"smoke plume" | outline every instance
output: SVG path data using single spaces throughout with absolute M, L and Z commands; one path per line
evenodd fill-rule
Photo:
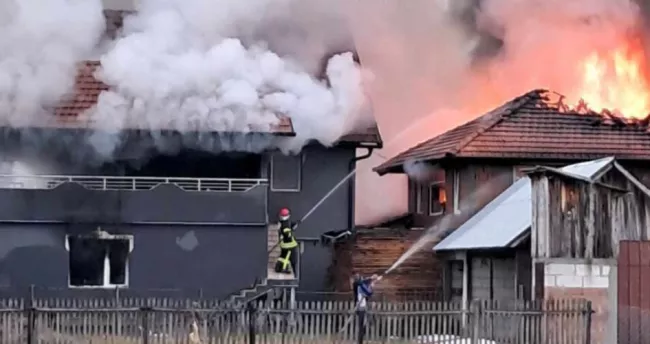
M 608 53 L 632 37 L 648 37 L 645 31 L 640 31 L 639 23 L 644 20 L 636 3 L 631 0 L 578 0 L 572 1 L 550 0 L 441 0 L 382 1 L 360 0 L 349 3 L 347 10 L 359 55 L 364 67 L 372 71 L 377 81 L 367 86 L 373 106 L 373 113 L 382 131 L 385 147 L 380 154 L 390 157 L 414 145 L 477 117 L 513 98 L 534 89 L 548 88 L 563 94 L 571 101 L 580 100 L 585 58 L 594 53 Z M 407 210 L 389 203 L 380 211 L 376 200 L 389 191 L 396 199 L 406 199 L 405 180 L 396 176 L 374 177 L 369 169 L 382 163 L 384 159 L 374 158 L 362 161 L 364 173 L 360 173 L 358 180 L 373 180 L 360 195 L 359 204 L 368 204 L 367 215 L 359 208 L 358 221 L 367 223 L 388 215 L 396 215 Z M 399 183 L 401 191 L 394 190 Z
M 372 123 L 362 86 L 362 73 L 353 53 L 352 39 L 340 6 L 335 1 L 259 0 L 137 0 L 136 13 L 125 18 L 122 30 L 112 42 L 105 44 L 105 27 L 101 1 L 55 0 L 45 2 L 34 0 L 0 0 L 0 119 L 6 127 L 37 125 L 63 99 L 72 92 L 77 62 L 98 59 L 103 63 L 95 75 L 112 89 L 101 94 L 97 105 L 88 112 L 97 130 L 83 140 L 98 154 L 109 159 L 131 139 L 123 129 L 141 129 L 152 131 L 147 144 L 160 150 L 173 151 L 185 146 L 209 150 L 260 150 L 276 144 L 286 151 L 297 151 L 312 139 L 328 146 L 355 129 L 363 129 Z M 214 135 L 209 132 L 266 132 L 279 123 L 278 115 L 291 118 L 297 137 L 279 139 L 266 135 Z M 22 136 L 26 144 L 39 145 L 53 138 Z M 175 131 L 183 137 L 164 135 L 163 130 Z M 76 145 L 69 150 L 84 150 Z M 76 156 L 87 158 L 87 152 Z
M 328 61 L 323 75 L 313 74 L 315 57 L 312 51 L 325 55 L 327 47 L 305 49 L 300 57 L 300 46 L 309 44 L 309 35 L 283 41 L 270 29 L 266 38 L 258 29 L 277 23 L 279 18 L 295 25 L 286 15 L 294 2 L 287 0 L 272 3 L 268 0 L 233 1 L 229 0 L 146 0 L 141 2 L 136 14 L 126 18 L 122 34 L 101 58 L 101 69 L 97 76 L 113 89 L 102 94 L 92 115 L 100 127 L 120 131 L 125 128 L 168 129 L 184 133 L 213 131 L 238 132 L 266 132 L 279 123 L 278 114 L 291 118 L 297 136 L 281 144 L 283 149 L 296 151 L 312 139 L 328 146 L 357 126 L 359 115 L 364 106 L 361 72 L 351 52 L 333 55 Z M 295 53 L 296 57 L 282 56 L 268 49 L 271 42 L 289 53 Z M 204 149 L 223 149 L 219 141 L 211 140 Z M 246 149 L 260 145 L 247 143 Z M 201 146 L 201 140 L 190 140 Z M 101 139 L 102 144 L 110 143 Z
M 104 29 L 101 1 L 47 0 L 0 0 L 0 119 L 3 125 L 15 126 L 29 124 L 42 119 L 48 108 L 57 104 L 60 100 L 73 86 L 77 62 L 88 57 Z

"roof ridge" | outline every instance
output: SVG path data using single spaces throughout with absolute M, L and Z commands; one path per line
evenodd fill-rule
M 526 93 L 504 104 L 478 118 L 479 122 L 482 117 L 486 122 L 476 130 L 476 131 L 460 141 L 450 154 L 455 155 L 472 142 L 488 130 L 492 128 L 521 108 L 532 100 L 538 100 L 542 99 L 542 94 L 549 91 L 542 89 L 537 89 Z M 503 111 L 499 111 L 505 107 L 508 108 Z

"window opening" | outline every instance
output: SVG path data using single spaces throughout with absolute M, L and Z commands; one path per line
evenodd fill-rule
M 112 235 L 99 229 L 91 234 L 81 235 L 67 235 L 66 240 L 66 248 L 69 252 L 69 287 L 84 288 L 111 288 L 128 286 L 128 267 L 129 255 L 133 248 L 133 237 L 129 235 Z

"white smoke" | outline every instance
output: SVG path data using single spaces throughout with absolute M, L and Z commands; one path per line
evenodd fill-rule
M 73 85 L 77 62 L 87 57 L 94 47 L 104 28 L 101 2 L 97 0 L 0 0 L 0 119 L 3 125 L 17 126 L 34 123 L 35 117 L 43 113 L 47 107 L 56 105 L 64 95 L 70 91 Z
M 404 172 L 412 179 L 420 183 L 425 184 L 428 182 L 438 181 L 434 179 L 438 176 L 437 172 L 441 170 L 432 165 L 422 161 L 412 160 L 407 160 L 403 165 Z
M 243 1 L 223 0 L 143 0 L 136 14 L 126 19 L 123 34 L 101 58 L 102 69 L 96 75 L 113 89 L 101 95 L 93 116 L 99 127 L 112 129 L 116 133 L 125 128 L 135 127 L 149 130 L 170 129 L 181 132 L 200 131 L 266 132 L 279 123 L 277 114 L 291 118 L 297 136 L 281 145 L 288 150 L 298 150 L 311 139 L 326 145 L 330 145 L 354 128 L 364 103 L 360 70 L 351 53 L 334 55 L 327 64 L 325 82 L 311 75 L 296 61 L 269 51 L 263 43 L 244 45 L 241 40 L 232 37 L 237 34 L 237 25 L 249 24 L 264 16 L 265 11 L 275 11 L 291 2 L 287 0 L 269 6 L 270 0 Z

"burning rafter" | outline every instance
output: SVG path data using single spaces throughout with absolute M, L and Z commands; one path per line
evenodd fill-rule
M 542 95 L 544 102 L 539 104 L 544 104 L 562 113 L 588 115 L 596 115 L 600 116 L 601 120 L 593 124 L 601 124 L 627 126 L 632 126 L 647 127 L 650 131 L 650 113 L 646 116 L 642 118 L 628 117 L 624 116 L 620 111 L 605 109 L 601 111 L 597 111 L 590 107 L 587 101 L 580 99 L 577 104 L 573 105 L 568 103 L 565 95 L 549 91 Z

